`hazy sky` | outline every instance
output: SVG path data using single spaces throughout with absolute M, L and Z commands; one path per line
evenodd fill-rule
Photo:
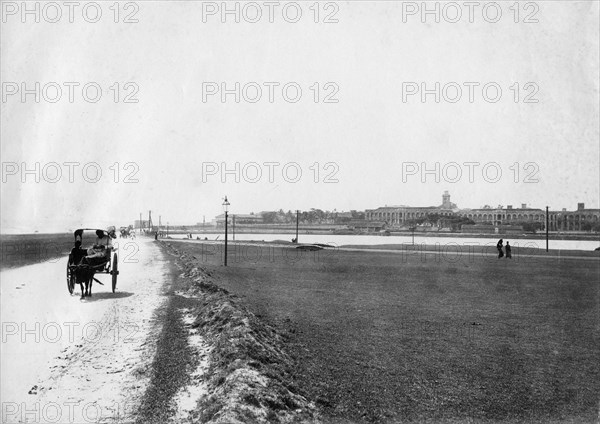
M 232 213 L 280 209 L 364 209 L 387 205 L 439 205 L 445 189 L 459 207 L 511 205 L 575 209 L 578 201 L 599 208 L 599 10 L 597 1 L 561 1 L 521 2 L 517 18 L 512 2 L 500 2 L 502 15 L 495 24 L 496 9 L 479 2 L 469 23 L 469 8 L 462 6 L 462 18 L 455 24 L 456 3 L 439 2 L 440 21 L 419 11 L 422 2 L 298 2 L 303 15 L 293 24 L 297 6 L 284 1 L 275 6 L 272 24 L 265 3 L 239 4 L 240 22 L 232 15 L 220 16 L 221 2 L 153 2 L 121 3 L 116 24 L 114 2 L 98 2 L 103 16 L 94 24 L 95 7 L 75 9 L 71 24 L 68 8 L 58 1 L 63 16 L 52 24 L 57 10 L 40 2 L 40 23 L 31 15 L 22 16 L 21 2 L 3 4 L 1 52 L 2 231 L 73 228 L 82 225 L 128 224 L 151 209 L 156 222 L 195 223 L 222 213 L 222 197 L 228 195 Z M 221 101 L 221 82 L 232 91 L 239 82 L 240 103 L 230 93 Z M 434 89 L 439 82 L 440 103 L 435 102 L 435 93 L 409 95 L 411 90 Z M 38 104 L 33 93 L 21 98 L 23 88 L 35 91 L 35 82 L 40 84 Z M 257 23 L 246 22 L 255 18 L 258 4 L 263 15 Z M 102 90 L 101 99 L 92 104 L 97 86 Z M 62 87 L 62 97 L 55 103 L 56 86 Z M 302 91 L 298 102 L 292 103 L 298 86 Z M 421 176 L 422 164 L 434 172 Z M 493 102 L 498 86 L 502 91 L 499 101 Z M 221 176 L 222 164 L 233 173 Z M 69 102 L 69 82 L 73 88 L 73 103 Z M 22 175 L 23 164 L 34 173 Z M 252 104 L 260 87 L 263 96 Z M 138 23 L 122 23 L 127 16 Z M 287 83 L 287 101 L 281 91 Z M 88 100 L 81 93 L 86 83 Z M 458 86 L 463 96 L 456 100 Z

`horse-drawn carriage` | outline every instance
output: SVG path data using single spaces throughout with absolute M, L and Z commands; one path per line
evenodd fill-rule
M 135 234 L 132 226 L 131 225 L 128 227 L 120 227 L 120 234 L 121 238 L 135 238 Z
M 112 277 L 112 292 L 115 293 L 118 273 L 118 257 L 116 251 L 112 244 L 112 239 L 117 238 L 113 229 L 111 232 L 100 229 L 87 229 L 79 229 L 74 232 L 75 241 L 74 246 L 69 255 L 67 267 L 67 282 L 69 294 L 73 294 L 75 284 L 80 284 L 82 295 L 82 299 L 86 296 L 92 296 L 92 283 L 95 281 L 102 285 L 104 284 L 95 278 L 95 274 L 100 273 L 110 274 Z M 95 238 L 95 243 L 88 249 L 82 247 L 84 231 L 87 231 L 88 237 L 91 231 Z

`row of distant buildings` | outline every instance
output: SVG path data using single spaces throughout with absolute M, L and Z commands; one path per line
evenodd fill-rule
M 462 209 L 450 201 L 450 194 L 446 190 L 442 196 L 442 204 L 438 206 L 422 207 L 400 206 L 388 206 L 365 210 L 365 220 L 372 223 L 374 227 L 384 226 L 389 227 L 401 227 L 415 221 L 433 214 L 443 217 L 467 218 L 478 224 L 485 224 L 495 226 L 501 226 L 527 222 L 539 222 L 545 229 L 546 211 L 538 208 L 529 208 L 526 204 L 522 204 L 520 208 L 515 208 L 511 205 L 504 207 L 499 206 L 494 208 L 488 206 L 477 209 Z M 565 207 L 560 211 L 548 211 L 548 230 L 553 231 L 581 231 L 585 229 L 586 223 L 594 225 L 598 224 L 600 220 L 600 209 L 586 209 L 584 203 L 578 203 L 577 209 L 573 211 L 567 211 Z
M 515 207 L 511 205 L 494 207 L 486 206 L 474 209 L 468 208 L 460 208 L 451 201 L 449 192 L 445 191 L 442 196 L 442 204 L 438 206 L 386 206 L 364 211 L 364 219 L 356 219 L 356 213 L 344 212 L 335 212 L 335 218 L 320 220 L 318 224 L 343 224 L 354 230 L 367 232 L 400 229 L 412 226 L 424 227 L 437 225 L 441 227 L 446 222 L 458 219 L 465 218 L 472 221 L 471 225 L 462 225 L 462 231 L 493 232 L 500 227 L 509 230 L 512 226 L 514 231 L 522 232 L 523 224 L 536 224 L 539 229 L 546 229 L 546 209 L 532 208 L 525 204 Z M 548 231 L 585 231 L 598 226 L 600 219 L 600 209 L 586 209 L 584 203 L 578 203 L 576 210 L 568 211 L 564 208 L 559 211 L 548 211 Z M 229 214 L 229 224 L 250 225 L 256 225 L 265 224 L 264 215 L 275 213 L 270 211 L 266 211 L 253 214 Z M 209 225 L 224 227 L 225 216 L 222 214 L 215 217 Z M 430 217 L 437 217 L 437 224 L 432 224 Z

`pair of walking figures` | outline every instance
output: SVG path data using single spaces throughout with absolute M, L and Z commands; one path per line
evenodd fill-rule
M 500 239 L 497 244 L 498 256 L 498 258 L 501 258 L 505 256 L 503 249 L 503 239 Z M 512 258 L 511 247 L 508 241 L 507 240 L 505 248 L 504 246 L 504 248 L 506 252 L 506 258 Z

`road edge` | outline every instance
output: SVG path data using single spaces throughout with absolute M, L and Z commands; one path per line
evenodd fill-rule
M 189 326 L 199 334 L 210 348 L 208 369 L 202 379 L 208 391 L 198 402 L 194 411 L 189 415 L 188 422 L 217 423 L 320 423 L 321 419 L 314 403 L 306 398 L 293 381 L 294 361 L 285 351 L 283 337 L 272 327 L 263 322 L 241 304 L 237 298 L 215 283 L 210 269 L 199 265 L 195 257 L 179 250 L 166 241 L 159 241 L 159 246 L 171 264 L 173 283 L 168 303 L 162 315 L 165 323 L 159 340 L 156 358 L 153 364 L 153 376 L 140 412 L 138 422 L 167 422 L 165 414 L 156 411 L 167 410 L 171 419 L 176 411 L 173 398 L 177 390 L 190 382 L 190 371 L 200 360 L 198 353 L 187 344 L 187 333 L 182 320 L 182 309 L 192 314 L 195 319 Z

